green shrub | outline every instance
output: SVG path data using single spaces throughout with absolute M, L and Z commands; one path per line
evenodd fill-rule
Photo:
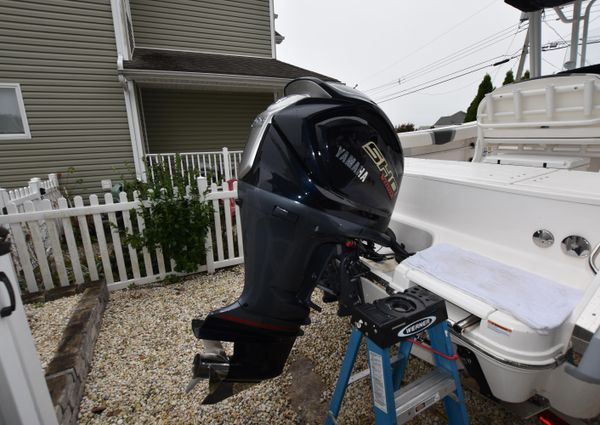
M 206 254 L 205 241 L 211 221 L 212 210 L 210 204 L 203 201 L 204 193 L 200 193 L 196 181 L 199 173 L 181 169 L 181 158 L 177 155 L 172 177 L 169 171 L 169 165 L 163 161 L 153 165 L 152 170 L 147 170 L 147 182 L 139 182 L 127 188 L 137 190 L 142 204 L 132 213 L 142 215 L 146 229 L 133 235 L 124 234 L 125 241 L 137 249 L 146 247 L 150 250 L 160 248 L 165 258 L 174 260 L 176 264 L 175 271 L 185 273 L 195 272 L 204 261 Z

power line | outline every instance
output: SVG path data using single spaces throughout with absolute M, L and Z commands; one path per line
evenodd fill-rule
M 439 35 L 425 44 L 414 50 L 399 60 L 393 63 L 387 67 L 368 76 L 363 78 L 362 81 L 368 80 L 374 76 L 379 74 L 387 70 L 404 61 L 416 53 L 427 47 L 442 37 L 455 29 L 467 21 L 485 10 L 495 3 L 495 0 L 492 0 L 491 2 L 482 8 L 458 23 L 452 27 L 448 30 Z
M 472 80 L 468 83 L 458 88 L 448 91 L 444 92 L 430 93 L 421 93 L 421 94 L 429 96 L 436 96 L 445 95 L 459 91 L 471 86 L 477 82 L 479 78 Z
M 544 24 L 550 28 L 562 41 L 568 44 L 569 44 L 556 30 L 553 26 L 551 26 L 548 22 L 544 20 Z
M 406 82 L 413 79 L 414 75 L 427 68 L 436 67 L 428 70 L 425 75 L 459 60 L 483 49 L 506 39 L 507 31 L 512 32 L 515 25 L 512 25 L 491 35 L 471 45 L 461 49 L 443 58 L 433 62 L 396 79 L 372 88 L 364 90 L 366 92 L 371 92 L 371 96 L 377 92 L 384 91 L 398 84 L 399 80 Z M 559 18 L 555 11 L 553 9 L 544 11 L 545 20 Z M 517 29 L 513 37 L 511 44 L 519 33 L 526 30 L 527 26 L 520 28 L 523 22 L 517 24 Z M 405 57 L 394 63 L 396 64 L 402 61 L 414 53 L 414 51 Z M 372 75 L 376 75 L 390 68 L 394 64 Z M 481 44 L 486 44 L 475 50 L 472 49 Z M 594 10 L 591 13 L 592 17 L 596 11 Z M 590 21 L 591 22 L 597 19 L 600 15 Z M 443 65 L 435 67 L 441 63 Z M 509 45 L 507 50 L 511 49 Z M 462 53 L 462 57 L 455 57 L 461 55 Z M 564 38 L 558 34 L 560 38 Z
M 514 27 L 514 24 L 505 29 L 461 49 L 436 61 L 439 62 L 449 63 L 447 59 L 454 59 L 455 56 L 467 56 L 484 48 L 490 46 L 506 39 L 511 35 Z M 432 65 L 431 64 L 420 68 L 405 75 L 407 77 L 420 72 L 422 70 Z M 517 28 L 517 33 L 525 30 L 526 28 L 521 29 Z
M 401 94 L 376 102 L 379 104 L 383 103 L 403 97 L 408 95 L 413 94 L 431 87 L 433 87 L 444 83 L 461 77 L 478 71 L 489 67 L 489 65 L 470 71 L 462 74 L 442 81 L 428 85 L 428 86 L 413 90 L 406 93 Z
M 549 51 L 559 50 L 568 48 L 571 45 L 568 43 L 564 45 L 560 45 L 552 46 L 542 47 L 542 51 L 544 52 Z M 600 43 L 600 39 L 594 39 L 587 42 L 588 45 L 592 44 L 596 44 Z
M 544 58 L 542 57 L 541 59 L 546 63 L 559 71 L 561 71 L 563 70 L 559 68 Z
M 415 89 L 428 84 L 436 82 L 439 80 L 459 74 L 464 71 L 466 71 L 479 66 L 486 63 L 492 65 L 485 65 L 488 66 L 495 66 L 503 64 L 509 61 L 513 57 L 507 58 L 503 56 L 496 56 L 498 57 L 491 58 L 481 62 L 476 63 L 455 71 L 434 78 L 414 85 L 408 88 L 404 88 L 398 91 L 391 93 L 385 94 L 380 96 L 381 99 L 411 90 Z M 518 52 L 514 52 L 513 55 L 517 53 Z
M 516 55 L 505 61 L 486 65 L 440 81 L 434 82 L 435 79 L 403 90 L 393 94 L 389 97 L 379 101 L 376 103 L 383 103 L 416 93 L 427 89 L 462 77 L 492 66 L 497 66 L 506 63 L 520 56 Z M 545 50 L 546 51 L 564 49 L 569 46 L 564 45 Z M 600 39 L 588 42 L 588 44 L 595 44 L 600 43 Z M 541 58 L 547 63 L 560 71 L 561 70 L 545 59 Z M 432 83 L 422 87 L 418 87 L 430 82 Z M 453 92 L 451 91 L 447 93 Z
M 502 41 L 507 35 L 513 31 L 515 25 L 511 25 L 472 44 L 462 48 L 446 56 L 441 58 L 401 76 L 400 79 L 405 79 L 425 69 L 428 69 L 442 63 L 452 63 L 448 60 L 454 61 L 460 57 L 464 57 L 473 52 L 473 49 L 477 49 L 484 46 L 487 47 L 496 43 L 499 37 Z M 397 79 L 373 88 L 364 90 L 366 92 L 373 91 L 382 87 L 395 84 Z
M 515 33 L 509 45 L 506 50 L 504 55 L 506 56 L 507 55 L 515 40 L 517 35 L 518 35 L 519 31 L 520 23 L 518 27 L 517 26 L 517 31 L 515 31 Z M 498 67 L 494 75 L 494 81 L 497 77 L 498 73 L 500 70 Z
M 421 91 L 453 80 L 462 77 L 489 67 L 496 66 L 507 63 L 511 60 L 515 59 L 519 55 L 494 63 L 485 65 L 469 71 L 450 77 L 440 81 L 433 80 L 402 90 L 391 95 L 390 96 L 379 101 L 376 103 L 383 103 Z M 465 70 L 471 67 L 469 67 L 462 70 L 454 72 L 454 74 Z M 423 85 L 428 84 L 423 87 L 418 87 Z
M 421 77 L 448 66 L 457 61 L 465 58 L 475 53 L 491 46 L 508 38 L 512 33 L 514 25 L 495 34 L 479 42 L 461 49 L 453 53 L 404 75 L 395 80 L 369 90 L 364 91 L 371 95 L 380 95 L 384 92 L 394 87 L 399 81 L 405 83 Z M 506 57 L 506 55 L 495 57 L 489 60 L 494 60 L 499 58 Z M 474 49 L 472 47 L 482 43 L 484 44 Z M 525 31 L 526 27 L 517 31 L 520 32 Z M 419 72 L 426 69 L 427 71 L 420 73 Z M 506 33 L 507 29 L 512 32 Z M 502 38 L 497 39 L 499 34 Z
M 500 64 L 494 64 L 471 70 L 469 69 L 482 63 L 472 65 L 457 71 L 450 73 L 393 93 L 384 94 L 383 92 L 390 90 L 397 84 L 411 81 L 416 78 L 420 78 L 435 71 L 472 54 L 508 38 L 506 32 L 509 31 L 512 35 L 512 39 L 507 49 L 508 53 L 516 37 L 520 32 L 525 31 L 527 27 L 521 29 L 519 24 L 513 35 L 512 33 L 514 25 L 491 35 L 481 40 L 429 64 L 412 71 L 397 79 L 365 91 L 372 95 L 379 96 L 383 98 L 379 103 L 385 102 L 409 95 L 472 73 L 490 66 L 495 66 Z M 554 31 L 562 40 L 565 44 L 569 43 L 550 25 L 546 21 L 553 16 L 549 14 L 545 14 L 544 23 Z M 555 50 L 568 47 L 568 46 L 544 49 L 544 51 Z M 506 60 L 507 62 L 516 58 L 518 56 L 513 56 Z M 597 44 L 600 40 L 587 43 L 589 44 Z M 553 64 L 544 59 L 546 63 L 556 68 Z M 427 71 L 418 75 L 420 71 L 427 69 Z M 463 71 L 467 71 L 459 75 L 453 75 Z M 505 55 L 494 58 L 506 57 L 507 53 Z M 402 60 L 395 62 L 397 63 L 407 58 L 406 56 Z M 475 45 L 479 47 L 474 51 Z M 596 20 L 599 16 L 589 22 Z
M 459 60 L 463 59 L 472 55 L 478 52 L 501 42 L 509 38 L 504 36 L 503 38 L 495 40 L 491 42 L 474 49 L 470 49 L 467 51 L 450 60 L 445 61 L 440 65 L 430 70 L 425 73 L 420 74 L 419 71 L 414 71 L 411 73 L 409 78 L 405 79 L 405 81 L 409 79 L 414 79 L 414 77 L 419 77 L 426 74 L 445 67 Z M 517 32 L 522 32 L 526 30 L 526 28 L 519 31 Z

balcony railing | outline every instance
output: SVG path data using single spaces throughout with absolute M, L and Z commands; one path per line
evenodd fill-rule
M 212 182 L 218 185 L 230 180 L 238 178 L 238 169 L 242 154 L 242 150 L 229 151 L 228 148 L 224 148 L 220 151 L 200 152 L 186 152 L 178 154 L 180 158 L 182 172 L 189 171 L 198 171 L 199 175 L 206 177 Z M 162 162 L 168 169 L 172 176 L 176 169 L 176 153 L 161 153 L 159 154 L 147 154 L 146 159 L 148 167 L 148 173 L 153 173 L 153 167 Z

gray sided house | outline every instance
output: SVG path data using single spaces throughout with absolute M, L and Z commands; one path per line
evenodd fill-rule
M 466 115 L 466 113 L 462 111 L 460 111 L 448 116 L 443 116 L 438 119 L 433 126 L 433 128 L 443 127 L 448 126 L 455 125 L 459 125 L 463 123 Z
M 243 149 L 251 122 L 256 115 L 282 94 L 283 87 L 293 78 L 308 75 L 330 78 L 275 60 L 275 44 L 284 38 L 275 32 L 272 0 L 241 0 L 233 1 L 181 0 L 3 0 L 0 4 L 0 188 L 21 187 L 31 177 L 54 172 L 62 173 L 61 182 L 72 185 L 78 180 L 76 191 L 80 193 L 100 192 L 100 179 L 118 179 L 127 162 L 137 177 L 142 177 L 147 154 L 215 151 L 225 147 L 235 151 Z

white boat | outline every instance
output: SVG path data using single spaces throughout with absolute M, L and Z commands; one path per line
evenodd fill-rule
M 419 285 L 443 297 L 447 302 L 453 340 L 462 353 L 464 366 L 477 381 L 483 392 L 509 403 L 535 402 L 572 417 L 591 418 L 600 414 L 600 277 L 597 273 L 600 265 L 600 75 L 589 67 L 574 73 L 528 80 L 498 88 L 486 96 L 479 107 L 477 121 L 460 126 L 400 134 L 404 150 L 427 158 L 454 155 L 446 160 L 407 158 L 402 183 L 390 227 L 410 252 L 452 253 L 452 267 L 469 269 L 471 261 L 481 261 L 494 273 L 512 273 L 513 281 L 530 282 L 539 278 L 557 285 L 534 292 L 510 285 L 498 289 L 509 306 L 494 301 L 460 281 L 460 270 L 439 270 L 434 264 L 424 267 L 406 262 L 367 263 L 380 282 L 362 281 L 370 300 L 387 294 L 379 289 L 382 285 L 401 293 L 411 285 Z M 576 295 L 562 322 L 532 324 L 516 318 L 523 316 L 523 309 L 549 307 L 560 299 L 565 288 Z M 472 162 L 468 162 L 467 143 L 476 140 Z M 417 349 L 412 353 L 429 360 L 428 353 Z M 455 149 L 444 149 L 441 140 L 453 145 Z
M 460 125 L 455 125 L 438 128 L 399 133 L 399 137 L 405 157 L 425 159 L 434 159 L 458 161 L 472 161 L 474 154 L 474 147 L 477 140 L 477 122 L 471 122 Z
M 548 279 L 566 287 L 581 290 L 581 296 L 563 324 L 541 331 L 517 319 L 508 311 L 454 286 L 452 282 L 441 279 L 425 271 L 391 260 L 383 264 L 369 263 L 373 272 L 383 280 L 390 289 L 400 292 L 413 285 L 420 285 L 446 299 L 450 323 L 454 325 L 452 337 L 455 344 L 470 350 L 471 361 L 467 368 L 478 382 L 482 390 L 505 402 L 522 403 L 537 395 L 544 397 L 553 408 L 570 416 L 588 418 L 600 415 L 600 383 L 573 374 L 573 358 L 585 354 L 594 334 L 598 351 L 600 320 L 600 276 L 595 274 L 590 260 L 600 247 L 600 173 L 548 169 L 531 167 L 414 159 L 407 159 L 404 177 L 390 227 L 412 253 L 442 244 L 448 244 L 490 259 L 499 265 L 519 269 Z M 585 238 L 589 243 L 579 257 L 567 251 L 571 239 Z M 512 295 L 526 305 L 532 304 L 543 295 L 525 292 Z M 376 290 L 365 281 L 366 292 L 372 294 L 371 299 L 388 294 Z M 459 254 L 454 261 L 460 263 L 468 260 Z M 598 371 L 598 354 L 596 350 L 594 370 Z M 428 359 L 427 352 L 415 353 Z

